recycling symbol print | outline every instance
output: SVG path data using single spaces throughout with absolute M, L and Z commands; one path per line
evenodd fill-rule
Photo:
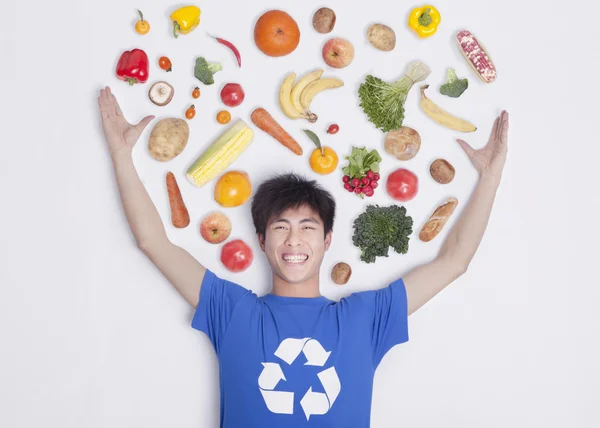
M 281 380 L 287 381 L 279 363 L 262 362 L 263 369 L 258 379 L 258 385 L 267 407 L 272 413 L 283 414 L 294 414 L 294 392 L 275 390 Z M 318 373 L 317 377 L 326 393 L 314 392 L 311 385 L 300 401 L 300 403 L 308 421 L 312 415 L 324 415 L 331 409 L 341 390 L 341 384 L 334 366 Z M 331 353 L 326 351 L 316 339 L 308 338 L 287 338 L 281 342 L 274 355 L 291 366 L 302 352 L 307 360 L 304 366 L 314 366 L 323 367 L 328 359 Z

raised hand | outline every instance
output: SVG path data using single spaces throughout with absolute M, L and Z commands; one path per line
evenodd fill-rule
M 471 160 L 473 164 L 480 174 L 489 176 L 499 180 L 501 177 L 507 154 L 508 116 L 507 112 L 503 110 L 494 123 L 488 143 L 481 149 L 475 150 L 467 143 L 463 140 L 459 139 L 457 141 Z
M 102 118 L 102 123 L 105 136 L 111 156 L 124 151 L 131 151 L 144 129 L 154 118 L 154 116 L 148 116 L 143 119 L 136 125 L 130 124 L 124 117 L 116 98 L 112 93 L 108 86 L 100 91 L 100 95 L 98 101 Z

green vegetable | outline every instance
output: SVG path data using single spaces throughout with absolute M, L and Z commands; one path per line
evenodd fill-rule
M 203 57 L 197 58 L 194 70 L 194 74 L 196 78 L 206 85 L 210 85 L 214 84 L 214 74 L 217 72 L 222 70 L 222 64 L 217 62 L 209 62 Z
M 354 233 L 352 238 L 353 244 L 361 250 L 361 254 L 360 259 L 367 263 L 374 263 L 377 257 L 388 257 L 389 247 L 392 247 L 396 253 L 405 254 L 408 252 L 409 237 L 412 232 L 413 221 L 411 217 L 406 215 L 406 210 L 404 206 L 393 205 L 386 207 L 381 207 L 378 205 L 368 205 L 365 212 L 361 213 L 354 221 Z
M 367 76 L 365 82 L 360 85 L 358 92 L 361 101 L 360 105 L 365 113 L 373 124 L 383 132 L 387 132 L 394 129 L 399 129 L 402 125 L 405 114 L 404 106 L 408 93 L 414 84 L 425 80 L 431 72 L 429 68 L 423 63 L 419 61 L 415 61 L 410 63 L 404 76 L 399 80 L 391 84 L 371 75 Z
M 449 68 L 447 72 L 447 77 L 446 81 L 440 88 L 440 94 L 446 95 L 450 97 L 457 98 L 461 96 L 464 91 L 468 88 L 468 78 L 460 79 L 458 78 L 453 68 Z
M 348 165 L 342 168 L 343 173 L 351 178 L 363 178 L 370 169 L 374 173 L 379 173 L 379 164 L 382 159 L 376 149 L 369 151 L 365 147 L 359 148 L 353 147 L 350 156 L 346 156 L 345 159 L 349 161 Z

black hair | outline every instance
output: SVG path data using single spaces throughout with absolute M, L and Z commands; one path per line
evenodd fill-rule
M 251 212 L 256 232 L 264 237 L 268 222 L 277 217 L 288 209 L 294 209 L 304 206 L 312 209 L 320 218 L 324 225 L 325 235 L 333 229 L 336 203 L 333 197 L 329 192 L 318 185 L 316 181 L 307 179 L 295 173 L 287 173 L 273 176 L 261 184 L 253 197 L 251 208 Z

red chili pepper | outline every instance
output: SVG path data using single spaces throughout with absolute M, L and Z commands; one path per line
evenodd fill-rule
M 230 42 L 221 38 L 216 37 L 214 36 L 210 36 L 217 40 L 219 43 L 224 45 L 230 49 L 234 54 L 237 60 L 239 67 L 241 67 L 241 57 L 238 49 Z
M 137 49 L 123 52 L 118 62 L 116 72 L 117 77 L 121 80 L 127 81 L 131 85 L 138 83 L 144 83 L 148 80 L 149 74 L 149 62 L 147 54 L 143 50 Z

